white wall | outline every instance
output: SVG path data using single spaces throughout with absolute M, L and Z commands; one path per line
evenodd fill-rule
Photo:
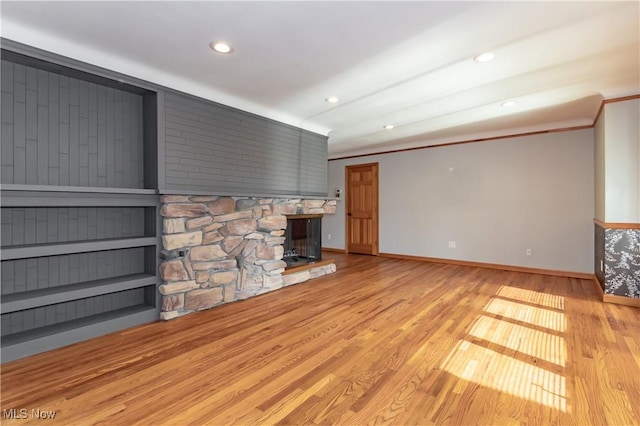
M 606 202 L 605 218 L 606 222 L 640 223 L 640 99 L 606 104 L 604 108 L 605 115 L 605 190 Z
M 605 211 L 605 175 L 605 121 L 606 111 L 603 109 L 595 124 L 594 132 L 595 146 L 594 171 L 595 189 L 595 195 L 594 218 L 603 222 L 606 220 Z
M 563 132 L 357 158 L 329 161 L 329 194 L 337 188 L 345 189 L 345 165 L 379 161 L 380 167 L 380 252 L 462 260 L 558 270 L 591 273 L 593 268 L 594 152 L 594 129 L 577 131 Z M 344 194 L 336 215 L 325 216 L 323 223 L 323 247 L 345 248 L 345 205 Z M 456 249 L 448 248 L 448 241 L 456 241 Z M 532 248 L 533 256 L 524 255 L 527 248 Z

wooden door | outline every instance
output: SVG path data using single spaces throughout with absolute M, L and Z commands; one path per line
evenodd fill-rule
M 374 255 L 378 255 L 378 163 L 346 166 L 347 228 L 347 252 Z

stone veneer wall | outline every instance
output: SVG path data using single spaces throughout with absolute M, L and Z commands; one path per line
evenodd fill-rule
M 161 277 L 163 282 L 159 289 L 162 297 L 161 319 L 167 320 L 203 309 L 261 294 L 336 271 L 333 264 L 283 276 L 286 263 L 282 260 L 284 252 L 284 232 L 287 222 L 286 215 L 303 214 L 333 214 L 336 210 L 336 200 L 318 200 L 166 195 L 161 197 L 163 222 Z

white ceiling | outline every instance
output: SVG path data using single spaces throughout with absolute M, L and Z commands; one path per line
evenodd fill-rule
M 306 2 L 1 2 L 1 33 L 4 37 L 315 131 L 329 135 L 330 158 L 525 132 L 592 124 L 601 100 L 640 93 L 640 2 Z M 232 55 L 215 54 L 207 47 L 212 40 L 227 40 L 236 48 Z M 472 61 L 473 56 L 486 51 L 495 52 L 495 60 L 483 64 Z M 519 102 L 509 109 L 499 105 L 507 99 Z M 336 105 L 324 101 L 331 94 L 341 98 Z M 385 124 L 395 124 L 394 130 L 382 129 Z

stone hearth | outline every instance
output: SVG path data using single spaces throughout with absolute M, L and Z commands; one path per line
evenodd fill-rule
M 222 304 L 251 297 L 334 272 L 335 264 L 320 266 L 300 274 L 283 275 L 286 264 L 283 260 L 286 223 L 286 215 L 305 214 L 333 214 L 336 210 L 336 200 L 317 200 L 166 195 L 161 198 L 163 222 L 163 248 L 160 274 L 163 282 L 159 289 L 162 296 L 161 319 L 166 320 Z

